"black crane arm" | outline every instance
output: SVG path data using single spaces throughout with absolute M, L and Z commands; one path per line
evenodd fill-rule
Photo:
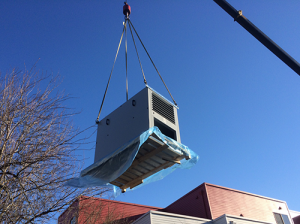
M 236 21 L 243 27 L 259 41 L 272 52 L 299 75 L 300 77 L 300 64 L 292 57 L 273 41 L 258 28 L 252 23 L 244 16 L 242 14 L 242 10 L 238 11 L 233 7 L 225 0 L 213 0 L 232 17 L 234 18 L 234 21 Z

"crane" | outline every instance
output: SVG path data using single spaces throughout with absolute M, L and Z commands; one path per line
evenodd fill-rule
M 218 5 L 232 17 L 237 22 L 243 27 L 259 41 L 272 52 L 287 65 L 293 70 L 300 76 L 300 64 L 292 57 L 273 41 L 265 34 L 251 22 L 242 14 L 242 10 L 237 10 L 232 6 L 225 0 L 214 0 Z

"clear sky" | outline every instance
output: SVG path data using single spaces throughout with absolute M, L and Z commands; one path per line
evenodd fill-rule
M 190 170 L 179 170 L 162 180 L 121 195 L 117 200 L 161 207 L 165 207 L 202 183 L 206 182 L 286 201 L 290 209 L 300 211 L 300 161 L 300 77 L 238 24 L 212 0 L 162 1 L 148 1 L 128 0 L 132 8 L 131 20 L 179 106 L 179 120 L 182 143 L 188 146 L 200 156 L 198 164 Z M 1 0 L 0 5 L 0 69 L 3 74 L 16 66 L 20 69 L 31 68 L 38 59 L 37 68 L 40 72 L 58 74 L 64 77 L 60 89 L 76 97 L 68 104 L 82 113 L 74 118 L 74 123 L 82 129 L 94 124 L 112 65 L 123 26 L 124 17 L 122 13 L 123 1 L 67 1 L 32 1 L 17 1 Z M 258 0 L 245 1 L 228 0 L 237 10 L 241 9 L 246 17 L 299 62 L 300 58 L 300 1 Z M 101 117 L 107 115 L 125 101 L 125 64 L 123 43 L 115 68 Z M 132 41 L 128 39 L 129 96 L 132 96 L 144 87 L 142 76 Z M 138 43 L 139 52 L 147 80 L 150 86 L 168 98 L 168 94 L 142 48 Z M 83 153 L 86 159 L 85 167 L 93 163 L 94 149 Z

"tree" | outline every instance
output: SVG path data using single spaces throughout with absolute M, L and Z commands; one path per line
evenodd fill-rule
M 65 182 L 78 173 L 78 159 L 75 152 L 82 142 L 79 138 L 80 132 L 73 127 L 71 118 L 75 113 L 71 111 L 64 105 L 70 96 L 59 93 L 53 93 L 57 86 L 55 77 L 49 80 L 50 77 L 41 77 L 38 72 L 28 71 L 18 71 L 15 69 L 5 75 L 0 74 L 0 195 L 0 223 L 31 223 L 36 222 L 43 223 L 52 218 L 55 214 L 68 206 L 80 195 L 84 193 L 95 194 L 101 194 L 105 193 L 106 189 L 89 189 L 89 192 L 64 186 Z M 41 88 L 45 82 L 48 83 L 45 88 Z

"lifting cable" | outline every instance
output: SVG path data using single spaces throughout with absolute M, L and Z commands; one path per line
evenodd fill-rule
M 106 95 L 108 88 L 111 78 L 112 74 L 115 64 L 119 51 L 121 44 L 125 28 L 125 26 L 124 26 L 121 37 L 119 43 L 115 57 L 113 65 L 108 81 L 104 95 L 102 101 L 98 115 L 97 119 L 96 120 L 97 125 L 99 123 L 99 119 L 102 109 L 103 105 Z
M 128 73 L 127 58 L 127 24 L 128 16 L 125 21 L 124 27 L 125 29 L 125 55 L 126 71 L 126 101 L 128 101 Z
M 158 74 L 166 88 L 173 101 L 176 106 L 178 106 L 170 92 L 168 88 L 163 79 L 154 63 L 145 47 L 142 41 L 133 25 L 131 21 L 129 19 L 129 24 L 131 25 L 142 45 L 149 58 Z
M 147 83 L 144 73 L 140 59 L 136 45 L 133 34 L 130 24 L 129 25 L 129 26 L 131 34 L 135 48 L 139 62 L 141 69 L 144 80 L 145 85 L 147 85 Z
M 143 47 L 150 60 L 159 76 L 168 92 L 172 99 L 175 105 L 178 106 L 170 92 L 162 77 L 154 63 L 147 50 L 137 32 L 129 18 L 130 12 L 131 11 L 130 7 L 127 3 L 127 0 L 123 8 L 123 12 L 125 16 L 125 20 L 123 29 L 122 33 L 117 50 L 114 61 L 113 65 L 108 81 L 104 95 L 102 101 L 96 122 L 97 125 L 99 123 L 99 119 L 102 109 L 107 92 L 110 82 L 112 74 L 115 64 L 119 51 L 122 41 L 124 33 L 125 33 L 125 53 L 126 73 L 126 101 L 128 101 L 128 76 L 127 55 L 127 23 L 129 27 L 137 55 L 141 69 L 144 80 L 145 85 L 147 86 L 147 82 L 145 76 L 140 59 L 136 45 L 133 34 L 132 29 L 132 27 L 134 31 Z

